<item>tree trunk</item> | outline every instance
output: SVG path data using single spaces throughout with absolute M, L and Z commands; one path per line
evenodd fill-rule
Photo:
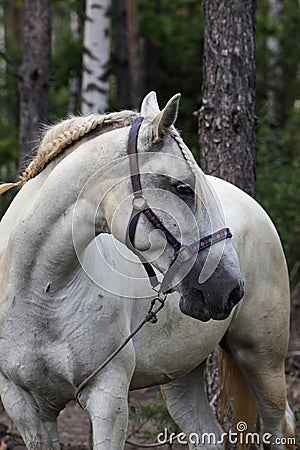
M 111 0 L 86 0 L 86 15 L 84 29 L 83 71 L 82 78 L 82 113 L 85 115 L 94 112 L 104 112 L 108 110 L 109 104 L 109 75 L 110 53 L 110 28 L 111 22 L 110 18 Z
M 37 144 L 39 125 L 48 120 L 49 104 L 49 92 L 51 68 L 50 66 L 51 58 L 51 23 L 50 0 L 24 0 L 23 3 L 24 12 L 23 61 L 21 68 L 21 79 L 19 85 L 20 107 L 20 131 L 19 138 L 20 142 L 19 167 L 21 171 L 28 160 L 32 156 L 34 148 Z
M 81 91 L 81 76 L 75 73 L 71 73 L 70 76 L 69 83 L 70 97 L 69 101 L 68 110 L 70 114 L 76 115 L 80 109 Z M 79 9 L 75 11 L 70 11 L 70 26 L 71 32 L 74 38 L 78 40 L 82 40 L 83 36 L 83 22 L 84 10 L 80 11 Z
M 114 6 L 115 24 L 115 70 L 117 82 L 117 94 L 116 105 L 117 109 L 126 108 L 139 108 L 142 95 L 142 80 L 140 58 L 140 52 L 138 28 L 138 9 L 136 0 L 127 0 L 121 1 L 115 0 Z
M 21 45 L 22 43 L 22 10 L 20 4 L 20 2 L 16 0 L 12 0 L 10 4 L 12 20 L 12 36 L 13 42 L 18 44 Z
M 139 45 L 138 22 L 138 15 L 137 0 L 127 0 L 127 25 L 128 47 L 129 62 L 130 84 L 130 107 L 137 108 L 140 106 L 141 98 L 141 75 L 140 56 Z
M 126 12 L 127 2 L 116 0 L 114 2 L 114 37 L 115 41 L 114 50 L 114 72 L 116 76 L 116 109 L 121 109 L 128 108 L 130 100 L 129 99 L 129 62 L 127 44 L 127 27 Z
M 282 55 L 280 41 L 278 34 L 278 28 L 280 27 L 283 8 L 283 0 L 269 0 L 269 5 L 268 18 L 273 29 L 272 35 L 268 36 L 266 43 L 267 49 L 270 53 L 268 70 L 269 74 L 268 79 L 267 102 L 269 120 L 271 125 L 279 128 L 283 121 L 283 112 L 284 108 L 282 108 L 283 88 L 283 82 Z
M 4 13 L 4 8 L 2 4 L 0 2 L 0 52 L 5 53 L 5 42 L 6 38 L 5 34 L 6 34 L 5 30 Z M 6 74 L 6 63 L 5 59 L 0 58 L 0 84 L 1 88 L 3 87 Z
M 159 46 L 153 37 L 151 33 L 147 33 L 144 39 L 143 51 L 144 65 L 144 75 L 143 73 L 145 93 L 149 92 L 152 90 L 157 91 L 158 89 L 160 77 L 160 58 L 161 50 Z M 159 21 L 162 13 L 162 0 L 156 0 L 153 6 L 154 7 L 154 11 Z
M 256 0 L 246 0 L 242 2 L 238 0 L 203 0 L 205 25 L 202 105 L 199 111 L 199 127 L 201 159 L 201 166 L 206 173 L 218 176 L 236 185 L 251 195 L 255 195 L 255 145 L 256 141 L 255 90 L 255 20 Z
M 255 196 L 255 145 L 256 141 L 255 90 L 255 14 L 256 4 L 255 0 L 246 0 L 242 3 L 238 0 L 203 0 L 205 26 L 204 47 L 202 104 L 199 112 L 199 129 L 201 165 L 205 173 L 212 174 L 224 179 L 236 185 L 251 195 Z M 215 351 L 208 361 L 206 373 L 207 390 L 210 402 L 214 397 L 213 408 L 220 419 L 220 399 L 216 392 L 216 374 L 219 369 Z

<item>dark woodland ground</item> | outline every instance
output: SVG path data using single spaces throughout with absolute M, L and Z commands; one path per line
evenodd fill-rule
M 300 449 L 300 325 L 300 291 L 293 300 L 293 304 L 291 318 L 291 337 L 289 350 L 286 363 L 286 367 L 288 394 L 290 405 L 298 420 L 297 426 L 298 444 L 297 448 Z M 68 405 L 60 415 L 59 420 L 59 428 L 62 445 L 63 450 L 86 450 L 90 449 L 89 442 L 89 421 L 86 415 L 77 404 L 73 402 Z M 24 450 L 25 448 L 16 430 L 12 425 L 1 405 L 0 408 L 0 450 Z M 130 405 L 146 405 L 152 402 L 157 396 L 157 388 L 132 392 L 130 395 Z M 143 430 L 150 432 L 152 428 L 152 424 L 151 420 L 143 419 L 142 431 L 137 432 L 140 425 L 133 421 L 130 422 L 129 431 L 131 441 L 140 442 L 144 435 Z M 167 445 L 158 448 L 165 450 L 172 448 L 174 450 L 188 447 L 175 444 L 171 447 Z M 130 445 L 126 445 L 126 450 L 135 448 Z M 153 437 L 146 442 L 155 442 L 155 438 Z M 137 448 L 144 448 L 139 446 Z

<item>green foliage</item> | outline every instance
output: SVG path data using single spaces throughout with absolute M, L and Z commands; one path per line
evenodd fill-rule
M 52 5 L 53 12 L 52 17 L 54 34 L 52 54 L 52 66 L 53 80 L 50 93 L 51 101 L 50 121 L 65 117 L 69 111 L 70 93 L 70 80 L 75 77 L 81 77 L 82 67 L 82 55 L 83 45 L 81 37 L 72 32 L 70 24 L 70 15 L 71 11 L 77 12 L 83 10 L 83 0 L 55 0 Z
M 18 126 L 19 122 L 18 111 L 18 89 L 17 70 L 21 60 L 21 48 L 19 43 L 13 40 L 11 35 L 12 19 L 9 8 L 10 4 L 5 0 L 0 3 L 0 11 L 3 15 L 1 25 L 3 30 L 6 30 L 5 39 L 5 49 L 0 46 L 0 50 L 5 50 L 5 54 L 10 62 L 8 63 L 0 58 L 0 182 L 15 180 L 17 175 L 18 143 Z M 11 191 L 0 197 L 0 218 L 9 205 L 15 193 Z
M 295 107 L 286 123 L 286 127 L 282 130 L 270 127 L 267 116 L 263 116 L 260 122 L 258 134 L 257 165 L 257 198 L 267 211 L 276 225 L 283 243 L 291 270 L 298 260 L 300 260 L 300 216 L 299 203 L 300 179 L 300 109 Z
M 272 218 L 281 236 L 291 268 L 300 260 L 299 248 L 300 214 L 297 201 L 300 185 L 300 114 L 299 110 L 300 92 L 300 81 L 298 65 L 300 58 L 300 10 L 297 0 L 283 0 L 283 9 L 280 22 L 268 18 L 269 0 L 262 0 L 258 2 L 257 21 L 257 106 L 259 121 L 257 152 L 257 197 Z M 171 95 L 181 91 L 182 97 L 178 127 L 183 132 L 185 140 L 194 151 L 195 155 L 199 154 L 197 120 L 193 113 L 199 108 L 201 99 L 203 38 L 203 20 L 202 3 L 197 0 L 138 0 L 141 54 L 149 43 L 154 48 L 158 66 L 157 75 L 150 88 L 158 92 L 161 104 L 167 101 Z M 82 40 L 71 30 L 70 19 L 73 11 L 83 15 L 85 0 L 52 0 L 53 41 L 52 56 L 51 115 L 50 121 L 64 117 L 68 114 L 70 99 L 70 78 L 80 77 L 82 66 Z M 11 2 L 7 0 L 0 0 L 0 22 L 5 31 L 5 53 L 14 63 L 12 67 L 0 59 L 0 166 L 10 166 L 9 170 L 1 171 L 2 181 L 15 178 L 18 153 L 18 81 L 14 73 L 15 69 L 21 62 L 21 44 L 13 38 L 12 27 L 14 18 L 12 14 Z M 281 110 L 280 122 L 271 127 L 266 106 L 267 93 L 274 80 L 269 74 L 270 52 L 267 48 L 267 40 L 271 36 L 279 40 L 281 50 L 278 56 L 282 70 L 278 88 Z M 4 12 L 1 17 L 1 6 Z M 9 193 L 4 196 L 9 199 Z M 111 80 L 115 81 L 112 73 Z
M 72 77 L 81 77 L 82 62 L 81 58 L 82 52 L 82 42 L 78 39 L 74 38 L 69 30 L 63 30 L 62 35 L 63 35 L 62 40 L 59 40 L 57 46 L 53 52 L 52 57 L 52 69 L 54 76 L 53 82 L 51 88 L 51 115 L 55 118 L 64 116 L 68 112 L 68 108 L 70 97 L 70 89 L 69 84 Z
M 146 402 L 137 402 L 129 404 L 129 420 L 133 427 L 133 437 L 129 440 L 134 440 L 134 442 L 143 442 L 154 443 L 159 433 L 163 432 L 165 428 L 171 433 L 177 434 L 180 431 L 177 425 L 172 419 L 169 414 L 160 391 L 156 391 L 152 398 Z
M 294 413 L 296 422 L 300 422 L 300 408 L 298 408 Z
M 172 2 L 165 0 L 139 0 L 140 21 L 139 25 L 142 38 L 152 43 L 155 47 L 159 65 L 158 78 L 155 85 L 150 87 L 158 92 L 162 104 L 169 100 L 170 96 L 178 92 L 182 93 L 182 99 L 180 109 L 180 115 L 177 125 L 183 132 L 188 145 L 198 150 L 198 141 L 197 120 L 193 113 L 200 105 L 202 78 L 203 27 L 203 17 L 202 4 L 197 0 L 176 0 Z
M 295 421 L 296 419 L 296 425 L 299 425 L 300 421 L 300 408 L 298 408 L 298 409 L 294 411 Z M 298 434 L 296 437 L 296 450 L 300 450 L 300 437 Z
M 19 121 L 18 114 L 18 81 L 16 76 L 16 72 L 21 61 L 21 48 L 19 43 L 10 38 L 10 34 L 6 32 L 5 41 L 5 54 L 12 63 L 7 63 L 0 59 L 0 165 L 9 164 L 17 159 L 18 155 L 18 125 Z M 6 30 L 10 29 L 12 25 L 12 18 L 9 12 L 9 4 L 4 1 L 2 5 L 3 19 L 3 29 Z
M 9 163 L 6 162 L 4 165 L 0 165 L 0 181 L 9 181 L 14 180 L 16 179 L 17 171 L 17 166 L 15 161 L 13 161 Z M 3 215 L 9 206 L 17 192 L 17 190 L 16 189 L 12 189 L 4 194 L 5 195 L 0 196 L 0 217 Z
M 300 80 L 297 62 L 300 60 L 300 8 L 297 0 L 282 0 L 283 7 L 279 23 L 274 19 L 268 18 L 269 0 L 261 0 L 257 5 L 257 40 L 256 53 L 257 75 L 257 105 L 259 111 L 264 105 L 268 89 L 272 85 L 277 84 L 277 93 L 280 97 L 282 122 L 280 126 L 284 126 L 284 122 L 289 118 L 295 99 L 299 98 L 300 86 Z M 277 38 L 279 45 L 279 52 L 277 56 L 280 66 L 280 75 L 273 74 L 270 76 L 269 70 L 270 58 L 273 56 L 267 48 L 267 38 Z
M 300 183 L 300 111 L 299 107 L 300 93 L 300 80 L 298 66 L 300 55 L 300 10 L 297 0 L 286 0 L 282 2 L 283 7 L 279 21 L 268 18 L 269 0 L 258 1 L 257 22 L 257 49 L 256 53 L 257 69 L 257 106 L 259 121 L 257 141 L 257 198 L 267 211 L 277 227 L 285 249 L 290 269 L 300 260 L 300 214 L 298 202 Z M 274 90 L 279 108 L 279 113 L 275 121 L 267 107 L 267 98 L 270 87 Z M 267 38 L 275 38 L 279 45 L 278 55 L 271 54 L 267 47 Z M 270 60 L 278 66 L 277 73 L 270 74 Z

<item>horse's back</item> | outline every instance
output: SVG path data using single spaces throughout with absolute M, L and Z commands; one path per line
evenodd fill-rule
M 250 273 L 254 274 L 261 265 L 264 267 L 264 271 L 269 271 L 269 275 L 274 271 L 280 271 L 282 281 L 288 282 L 288 276 L 285 257 L 283 251 L 280 239 L 273 223 L 268 215 L 262 207 L 251 197 L 235 186 L 225 181 L 215 177 L 207 176 L 210 182 L 220 199 L 226 223 L 230 228 L 233 234 L 234 242 L 238 252 L 243 272 L 250 276 Z M 259 275 L 261 278 L 261 271 Z

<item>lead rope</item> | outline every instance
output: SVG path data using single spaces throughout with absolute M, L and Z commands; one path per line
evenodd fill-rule
M 127 344 L 141 329 L 145 324 L 149 322 L 155 324 L 158 320 L 157 315 L 161 310 L 164 306 L 167 295 L 158 296 L 151 300 L 150 308 L 144 318 L 139 324 L 126 338 L 108 358 L 91 374 L 78 386 L 75 392 L 75 398 L 79 405 L 84 409 L 79 400 L 79 396 L 81 392 L 93 379 L 100 371 L 106 367 L 109 363 Z M 158 300 L 159 306 L 154 310 L 155 305 Z

